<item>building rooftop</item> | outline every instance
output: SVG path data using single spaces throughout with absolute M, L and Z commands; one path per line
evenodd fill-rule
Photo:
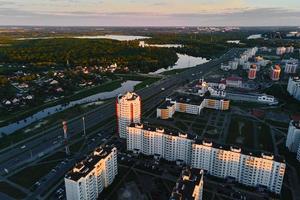
M 102 159 L 107 157 L 112 151 L 113 147 L 109 146 L 107 146 L 102 148 L 100 147 L 96 149 L 86 158 L 80 162 L 76 164 L 74 168 L 66 174 L 65 178 L 75 181 L 77 181 L 81 178 L 86 176 L 94 169 L 96 164 Z
M 275 64 L 273 68 L 273 70 L 281 70 L 281 68 L 279 64 Z
M 257 69 L 257 65 L 256 64 L 252 64 L 250 67 L 250 69 Z
M 172 102 L 170 100 L 166 100 L 163 104 L 158 107 L 160 109 L 167 109 L 169 107 L 174 105 L 174 103 L 170 103 Z
M 293 126 L 294 126 L 298 129 L 300 129 L 300 121 L 292 121 Z
M 206 96 L 209 96 L 209 93 L 205 93 L 205 95 L 203 96 L 187 95 L 181 95 L 177 96 L 174 98 L 172 98 L 172 100 L 177 102 L 179 103 L 183 103 L 196 105 L 200 105 L 202 103 Z
M 195 187 L 200 184 L 200 182 L 202 179 L 203 175 L 203 171 L 199 170 L 201 169 L 196 169 L 192 168 L 192 169 L 187 168 L 183 170 L 177 182 L 176 181 L 176 186 L 174 187 L 171 195 L 170 200 L 192 200 L 194 199 L 193 194 Z
M 295 76 L 291 78 L 293 79 L 292 80 L 296 82 L 300 82 L 300 77 L 296 76 Z
M 245 148 L 242 148 L 238 145 L 220 144 L 213 142 L 212 140 L 206 139 L 200 140 L 202 139 L 196 139 L 195 144 L 197 144 L 209 146 L 214 148 L 221 149 L 228 151 L 240 152 L 241 153 L 245 155 L 248 155 L 261 158 L 270 159 L 279 162 L 285 163 L 285 162 L 284 158 L 278 155 L 275 155 L 269 152 L 265 152 L 252 150 L 249 150 Z
M 128 92 L 123 95 L 120 94 L 118 97 L 118 99 L 125 99 L 129 101 L 132 100 L 134 100 L 140 97 L 135 93 L 133 92 Z
M 195 137 L 191 135 L 186 133 L 182 133 L 177 130 L 173 130 L 163 127 L 158 127 L 154 125 L 146 124 L 134 123 L 132 123 L 128 126 L 131 127 L 139 128 L 141 129 L 150 131 L 157 132 L 165 134 L 172 136 L 175 136 L 184 138 L 192 140 L 196 139 L 195 138 Z

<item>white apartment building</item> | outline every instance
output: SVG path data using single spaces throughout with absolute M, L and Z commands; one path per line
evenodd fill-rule
M 136 93 L 128 92 L 126 94 L 118 96 L 116 102 L 117 125 L 117 127 L 120 138 L 126 138 L 127 133 L 126 132 L 126 128 L 129 124 L 134 123 L 140 123 L 141 117 L 141 99 Z
M 287 89 L 288 93 L 296 99 L 300 101 L 300 78 L 298 77 L 290 77 L 288 83 Z
M 240 88 L 242 87 L 243 79 L 240 77 L 232 77 L 234 76 L 226 78 L 226 86 L 229 87 Z
M 300 121 L 291 121 L 289 125 L 288 133 L 286 141 L 286 146 L 289 150 L 291 152 L 297 153 L 300 143 Z
M 157 108 L 157 118 L 166 119 L 172 118 L 175 113 L 175 112 L 179 112 L 197 115 L 201 115 L 200 114 L 203 108 L 207 108 L 219 110 L 228 110 L 230 105 L 230 101 L 229 100 L 217 97 L 213 97 L 207 96 L 209 97 L 200 97 L 197 99 L 192 97 L 190 98 L 184 97 L 180 97 L 176 99 L 166 98 L 166 101 L 161 105 Z M 221 91 L 219 95 L 223 95 Z
M 117 165 L 117 148 L 113 147 L 106 146 L 106 147 L 94 149 L 96 150 L 84 160 L 79 163 L 70 171 L 66 175 L 64 179 L 65 180 L 66 196 L 67 200 L 96 200 L 103 189 L 111 185 L 114 179 L 118 172 Z
M 232 70 L 236 70 L 238 67 L 238 61 L 234 60 L 235 61 L 229 61 L 228 65 L 230 66 Z
M 264 153 L 260 154 L 256 154 L 242 150 L 241 148 L 230 146 L 224 146 L 213 143 L 209 141 L 196 141 L 193 145 L 191 167 L 205 170 L 207 173 L 220 178 L 231 178 L 240 183 L 248 186 L 259 187 L 263 187 L 275 193 L 280 194 L 285 170 L 285 161 L 270 154 Z
M 284 47 L 277 47 L 276 52 L 277 55 L 282 55 L 286 53 L 286 48 Z
M 285 73 L 289 74 L 293 74 L 296 73 L 298 66 L 299 63 L 297 59 L 289 59 L 291 60 L 287 60 L 285 64 Z
M 290 47 L 286 47 L 286 53 L 293 53 L 294 51 L 294 47 L 292 46 L 288 46 Z
M 161 128 L 157 128 L 153 126 L 142 124 L 131 124 L 128 128 L 127 146 L 127 150 L 132 151 L 135 153 L 141 153 L 145 155 L 152 155 L 156 158 L 163 158 L 169 161 L 175 161 L 180 164 L 184 163 L 189 164 L 191 159 L 191 152 L 192 148 L 193 138 L 188 135 L 189 134 L 180 133 L 176 131 L 171 131 Z
M 195 169 L 185 168 L 182 172 L 179 178 L 176 183 L 175 187 L 173 189 L 171 196 L 169 200 L 203 200 L 203 187 L 204 183 L 203 178 L 204 173 L 203 170 Z
M 297 159 L 300 163 L 300 145 L 299 145 L 297 153 Z
M 193 168 L 202 169 L 214 176 L 222 178 L 232 178 L 242 184 L 255 187 L 263 187 L 275 193 L 279 194 L 281 190 L 285 169 L 285 161 L 278 157 L 268 153 L 260 153 L 248 152 L 237 147 L 224 145 L 215 144 L 209 141 L 199 141 L 190 135 L 172 132 L 161 128 L 156 128 L 152 126 L 139 124 L 132 124 L 128 127 L 127 150 L 148 155 L 152 155 L 156 158 L 163 158 L 169 161 L 177 161 L 181 163 L 185 163 L 189 165 Z
M 231 66 L 227 65 L 226 65 L 222 63 L 220 69 L 226 71 L 227 71 L 231 70 Z

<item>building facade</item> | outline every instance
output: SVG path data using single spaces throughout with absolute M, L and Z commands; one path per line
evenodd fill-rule
M 300 163 L 300 145 L 299 145 L 297 153 L 297 159 Z
M 257 68 L 257 66 L 255 65 L 251 65 L 248 72 L 248 79 L 253 80 L 256 78 Z
M 203 108 L 207 108 L 225 111 L 223 110 L 228 110 L 230 106 L 230 100 L 216 97 L 210 97 L 212 96 L 208 97 L 201 98 L 196 101 L 192 101 L 191 99 L 185 98 L 181 98 L 172 100 L 171 98 L 166 98 L 166 101 L 161 105 L 157 108 L 157 118 L 166 119 L 172 118 L 175 113 L 176 112 L 187 113 L 189 114 L 200 115 L 201 112 Z
M 288 133 L 286 141 L 286 146 L 289 150 L 291 152 L 297 153 L 300 143 L 300 121 L 291 121 L 289 125 Z
M 240 183 L 249 186 L 265 188 L 275 193 L 279 194 L 281 190 L 285 169 L 285 161 L 277 156 L 267 153 L 257 153 L 245 151 L 238 147 L 216 144 L 209 141 L 199 141 L 190 135 L 153 127 L 147 126 L 140 124 L 132 124 L 128 127 L 127 150 L 147 155 L 151 155 L 157 158 L 163 158 L 169 161 L 175 161 L 187 164 L 192 168 L 201 169 L 214 176 L 222 178 L 231 178 Z
M 231 87 L 237 88 L 241 88 L 243 83 L 243 81 L 241 77 L 228 77 L 226 80 L 226 86 Z
M 176 183 L 176 185 L 173 189 L 171 196 L 169 200 L 203 200 L 203 187 L 204 183 L 203 178 L 204 173 L 203 170 L 190 168 L 186 167 L 182 172 L 179 178 Z
M 162 128 L 157 128 L 153 126 L 141 124 L 132 124 L 128 127 L 127 150 L 132 151 L 136 153 L 141 153 L 145 155 L 152 155 L 156 158 L 163 158 L 169 161 L 175 161 L 178 163 L 182 163 L 189 164 L 191 159 L 191 152 L 192 148 L 193 138 L 188 135 L 189 134 L 180 133 L 176 131 L 172 131 L 166 130 Z
M 117 165 L 117 148 L 107 146 L 103 148 L 98 148 L 90 155 L 84 160 L 79 163 L 70 171 L 66 175 L 64 179 L 65 180 L 66 196 L 67 200 L 96 200 L 103 189 L 111 185 L 114 179 L 118 172 Z
M 298 60 L 294 59 L 289 59 L 291 60 L 286 61 L 285 66 L 285 73 L 290 74 L 295 74 L 297 72 L 298 64 L 299 64 Z
M 281 189 L 286 166 L 283 160 L 274 156 L 274 155 L 265 153 L 257 154 L 245 151 L 238 147 L 221 145 L 216 144 L 209 141 L 196 141 L 193 145 L 191 167 L 205 170 L 209 174 L 221 178 L 230 178 L 244 185 L 256 187 L 263 187 L 275 193 L 280 194 Z
M 117 128 L 120 138 L 126 138 L 127 133 L 126 132 L 126 128 L 129 124 L 134 123 L 140 123 L 141 117 L 141 98 L 135 93 L 127 92 L 126 94 L 117 96 L 116 105 L 117 124 Z
M 276 64 L 273 68 L 271 68 L 270 76 L 271 80 L 276 81 L 278 81 L 280 79 L 280 75 L 281 71 L 280 65 Z
M 300 101 L 300 78 L 298 77 L 290 77 L 288 83 L 287 89 L 288 93 L 296 99 Z
M 277 47 L 276 52 L 277 55 L 282 55 L 286 53 L 286 48 L 284 47 Z

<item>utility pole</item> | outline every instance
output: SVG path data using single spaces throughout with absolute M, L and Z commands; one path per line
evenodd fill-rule
M 83 125 L 83 132 L 85 139 L 87 138 L 86 131 L 85 121 L 85 117 L 83 115 L 82 119 Z
M 62 123 L 63 126 L 64 136 L 65 149 L 66 155 L 70 155 L 70 152 L 68 144 L 67 131 L 67 123 L 68 122 L 64 121 Z

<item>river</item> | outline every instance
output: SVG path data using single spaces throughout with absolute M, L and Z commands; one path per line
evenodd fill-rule
M 174 66 L 171 66 L 167 68 L 162 68 L 154 72 L 148 73 L 151 74 L 157 74 L 172 70 L 177 69 L 181 69 L 193 67 L 207 62 L 209 61 L 208 59 L 200 57 L 195 57 L 187 55 L 177 53 L 178 59 Z

